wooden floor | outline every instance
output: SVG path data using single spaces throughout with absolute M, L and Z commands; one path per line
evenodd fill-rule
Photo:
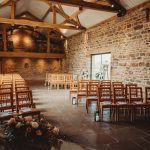
M 37 85 L 32 87 L 33 91 L 33 96 L 38 108 L 42 108 L 44 111 L 44 115 L 55 125 L 59 127 L 61 131 L 62 131 L 73 139 L 73 141 L 77 143 L 81 146 L 86 150 L 142 150 L 150 150 L 150 123 L 148 122 L 142 121 L 134 123 L 135 124 L 125 123 L 116 124 L 105 122 L 94 122 L 93 113 L 87 114 L 85 108 L 85 103 L 83 103 L 78 106 L 72 104 L 71 100 L 69 100 L 69 90 L 48 90 L 47 87 Z M 70 150 L 72 149 L 67 149 Z

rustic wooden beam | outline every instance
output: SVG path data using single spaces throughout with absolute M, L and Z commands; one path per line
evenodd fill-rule
M 58 7 L 54 6 L 57 13 L 58 13 L 63 17 L 70 23 L 76 26 L 77 25 L 78 25 L 76 21 L 70 19 L 68 15 L 63 11 L 64 10 L 60 8 L 62 7 L 56 8 Z
M 102 4 L 97 4 L 92 2 L 88 2 L 80 0 L 46 0 L 49 2 L 60 3 L 61 4 L 73 6 L 87 8 L 88 9 L 92 9 L 102 11 L 112 12 L 116 13 L 118 11 L 116 9 L 110 6 L 100 5 Z M 47 1 L 45 0 L 44 0 L 45 2 Z
M 80 15 L 82 11 L 83 13 L 83 9 L 82 8 L 78 8 L 80 9 L 75 12 L 70 16 L 69 15 L 69 19 L 73 19 L 76 18 L 77 22 L 77 23 L 80 27 L 81 25 L 78 17 L 79 13 Z M 66 20 L 61 23 L 62 24 L 68 23 L 67 22 L 67 20 Z
M 27 19 L 32 20 L 27 17 L 23 17 L 24 15 L 29 16 L 36 21 L 37 21 L 41 22 L 42 20 L 38 18 L 31 13 L 27 11 L 25 11 L 21 13 L 17 15 L 16 14 L 16 19 Z
M 3 41 L 4 47 L 4 51 L 7 51 L 7 35 L 6 28 L 7 27 L 3 26 Z
M 56 16 L 57 18 L 56 10 L 54 6 L 52 6 L 53 12 L 53 24 L 56 24 L 56 18 L 57 20 Z
M 49 8 L 44 15 L 41 20 L 44 21 L 45 19 L 52 10 L 53 9 Z
M 96 3 L 99 4 L 107 6 L 110 6 L 110 3 L 107 1 L 97 0 Z
M 11 0 L 11 12 L 10 17 L 11 19 L 15 19 L 15 6 L 16 8 L 14 0 Z
M 62 59 L 65 58 L 65 54 L 54 54 L 50 53 L 52 54 L 48 53 L 39 53 L 25 52 L 0 52 L 0 58 L 9 57 L 16 57 L 31 58 L 58 58 Z
M 59 28 L 66 29 L 77 30 L 81 30 L 84 28 L 77 28 L 73 26 L 58 24 L 52 24 L 45 22 L 40 22 L 28 20 L 20 19 L 12 19 L 4 18 L 0 18 L 0 22 L 2 23 L 11 24 L 26 25 L 36 27 L 51 28 Z
M 2 8 L 7 6 L 11 3 L 10 2 L 9 0 L 5 0 L 0 4 L 0 8 Z

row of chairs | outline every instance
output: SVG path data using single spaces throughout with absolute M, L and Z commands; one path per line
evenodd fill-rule
M 73 80 L 79 78 L 76 76 L 75 78 L 75 75 L 69 74 L 60 74 L 46 73 L 45 87 L 47 85 L 49 86 L 47 87 L 51 89 L 54 88 L 58 89 L 61 88 L 65 88 L 65 89 L 69 87 L 70 86 L 70 82 Z
M 27 84 L 23 79 L 19 78 L 19 80 L 17 77 L 17 79 L 6 81 L 7 80 L 3 80 L 2 84 L 0 86 L 0 120 L 1 122 L 12 117 L 15 113 L 15 115 L 20 115 L 24 116 L 29 115 L 38 115 L 39 118 L 40 116 L 40 110 L 39 110 L 35 108 L 35 104 L 33 102 L 32 92 Z
M 124 115 L 132 121 L 135 120 L 137 110 L 140 110 L 141 114 L 140 116 L 149 116 L 150 96 L 150 87 L 146 87 L 145 90 L 145 101 L 144 103 L 143 96 L 143 91 L 141 87 L 139 87 L 135 84 L 127 84 L 125 85 L 121 82 L 111 82 L 110 80 L 104 81 L 89 80 L 86 80 L 82 81 L 78 81 L 76 89 L 77 97 L 77 106 L 79 103 L 81 98 L 86 98 L 86 109 L 88 113 L 89 104 L 90 105 L 94 100 L 96 103 L 100 118 L 103 120 L 103 113 L 105 108 L 109 108 L 110 110 L 110 116 L 113 120 L 118 121 L 121 115 L 121 110 L 125 111 L 124 112 Z M 75 89 L 74 92 L 75 94 Z

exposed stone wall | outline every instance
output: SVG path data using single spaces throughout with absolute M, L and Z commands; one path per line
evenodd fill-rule
M 2 70 L 3 73 L 14 73 L 14 72 L 18 73 L 24 78 L 27 80 L 44 80 L 46 75 L 46 72 L 57 73 L 63 72 L 62 71 L 62 62 L 60 60 L 54 59 L 40 59 L 22 58 L 3 58 L 1 61 L 3 67 Z
M 139 6 L 136 9 L 132 10 L 125 16 L 120 18 L 114 17 L 102 23 L 98 26 L 87 31 L 87 33 L 83 33 L 72 37 L 68 40 L 68 49 L 66 52 L 67 57 L 66 60 L 66 65 L 68 72 L 78 74 L 80 73 L 81 69 L 86 68 L 90 71 L 90 63 L 91 54 L 100 53 L 111 52 L 112 56 L 111 63 L 111 80 L 121 80 L 126 83 L 131 82 L 136 83 L 140 86 L 145 86 L 150 85 L 150 22 L 147 22 L 146 15 L 145 11 L 141 11 Z

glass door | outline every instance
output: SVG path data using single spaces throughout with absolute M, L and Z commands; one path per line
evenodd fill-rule
M 93 54 L 91 57 L 91 79 L 94 80 L 109 80 L 110 78 L 110 74 L 111 58 L 111 53 L 106 53 L 102 54 Z

